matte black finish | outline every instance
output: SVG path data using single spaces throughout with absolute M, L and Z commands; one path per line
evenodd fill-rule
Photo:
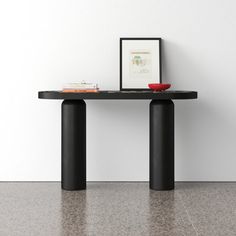
M 82 100 L 65 100 L 62 104 L 62 168 L 62 174 L 61 179 L 62 189 L 69 190 L 79 190 L 86 189 L 86 103 Z
M 80 190 L 86 188 L 86 105 L 83 99 L 153 99 L 150 105 L 150 188 L 156 190 L 169 190 L 174 189 L 174 105 L 171 99 L 193 99 L 197 98 L 197 92 L 193 91 L 173 91 L 169 90 L 163 92 L 141 91 L 101 91 L 97 93 L 64 93 L 60 91 L 42 91 L 38 93 L 38 98 L 49 99 L 65 99 L 62 105 L 62 188 L 66 190 Z
M 150 104 L 150 173 L 150 188 L 156 190 L 170 190 L 174 189 L 174 103 L 170 100 L 152 100 Z
M 64 93 L 60 91 L 41 91 L 38 93 L 38 97 L 44 99 L 67 99 L 71 100 L 94 99 L 155 99 L 162 100 L 183 99 L 196 99 L 197 97 L 197 92 L 193 91 L 173 91 L 169 90 L 161 92 L 153 92 L 150 90 L 148 91 L 100 91 L 96 93 Z

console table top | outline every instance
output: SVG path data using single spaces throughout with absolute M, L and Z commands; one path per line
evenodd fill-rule
M 196 99 L 197 97 L 197 92 L 195 91 L 188 91 L 170 90 L 158 92 L 148 91 L 115 91 L 109 90 L 107 91 L 101 91 L 93 93 L 67 93 L 60 91 L 39 91 L 38 94 L 38 98 L 43 99 L 58 99 L 71 100 L 92 99 L 118 99 L 116 100 L 123 99 L 154 99 L 158 100 L 187 99 Z

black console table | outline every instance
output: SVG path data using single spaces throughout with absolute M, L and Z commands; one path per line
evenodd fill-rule
M 37 96 L 42 99 L 63 99 L 62 106 L 62 162 L 61 177 L 62 189 L 69 190 L 79 190 L 86 189 L 86 105 L 84 101 L 86 99 L 147 99 L 152 100 L 150 104 L 150 155 L 149 159 L 150 173 L 150 188 L 156 190 L 170 190 L 174 189 L 174 106 L 173 99 L 197 99 L 197 92 L 193 91 L 169 91 L 162 92 L 142 91 L 102 91 L 95 93 L 65 93 L 58 91 L 40 91 Z

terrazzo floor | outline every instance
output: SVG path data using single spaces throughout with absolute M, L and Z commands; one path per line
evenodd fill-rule
M 6 183 L 2 182 L 0 185 L 0 236 L 22 235 L 23 236 L 55 236 L 59 235 L 68 236 L 74 235 L 79 236 L 87 235 L 96 236 L 114 236 L 118 235 L 125 236 L 144 236 L 148 235 L 155 236 L 161 235 L 165 236 L 194 235 L 218 236 L 236 235 L 236 183 L 176 183 L 176 191 L 170 191 L 158 192 L 149 189 L 148 183 L 87 183 L 87 191 L 76 191 L 74 192 L 61 190 L 60 183 L 54 182 L 34 183 L 30 182 L 18 183 Z

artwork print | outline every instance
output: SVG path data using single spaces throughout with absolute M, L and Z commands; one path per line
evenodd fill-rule
M 130 78 L 135 79 L 140 79 L 145 77 L 146 78 L 150 78 L 152 73 L 151 52 L 150 50 L 149 50 L 131 50 L 130 53 L 130 69 L 129 67 L 130 74 Z
M 120 90 L 127 90 L 131 91 L 142 90 L 150 90 L 149 84 L 157 83 L 161 83 L 161 38 L 120 38 Z

